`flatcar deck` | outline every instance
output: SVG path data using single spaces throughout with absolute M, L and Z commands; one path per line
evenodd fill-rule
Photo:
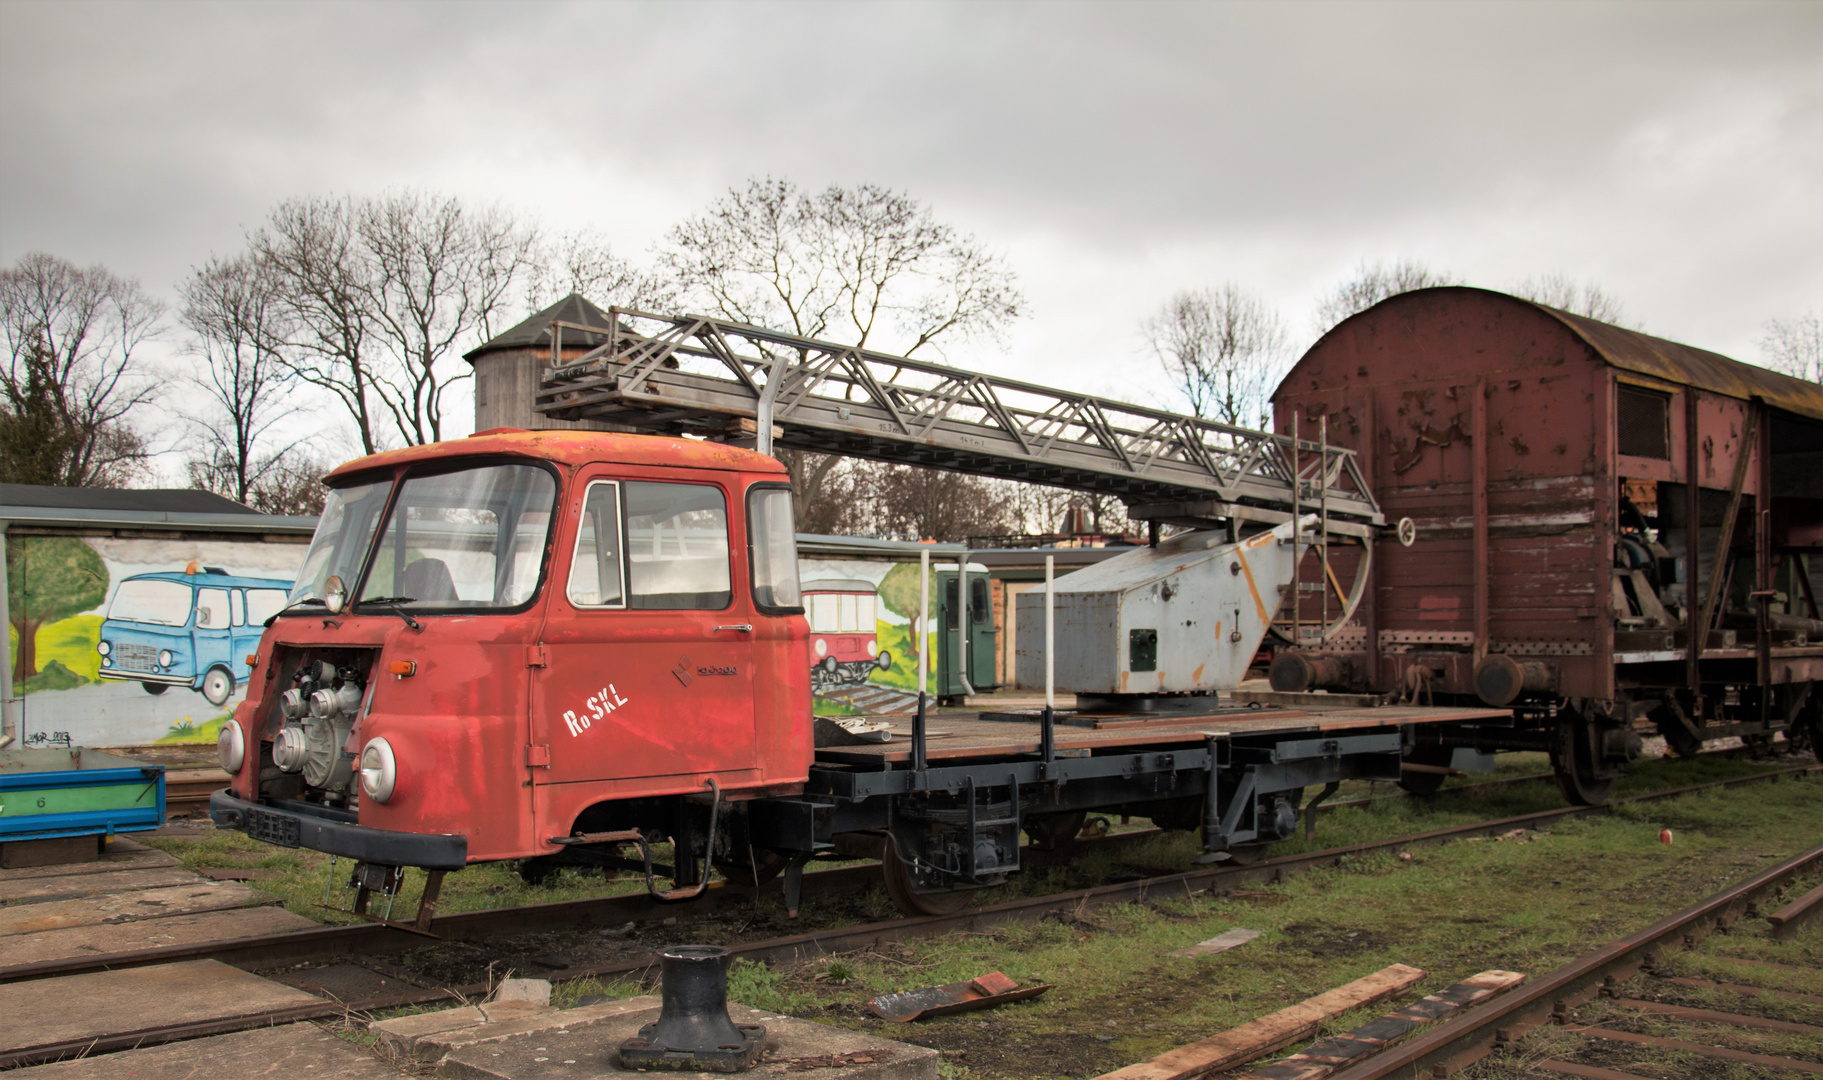
M 1299 709 L 1222 710 L 1218 713 L 1183 716 L 1131 717 L 1102 728 L 1076 726 L 1059 720 L 1055 727 L 1055 747 L 1060 751 L 1113 751 L 1201 741 L 1205 733 L 1219 732 L 1234 736 L 1307 733 L 1314 734 L 1394 728 L 1406 725 L 1510 720 L 1512 714 L 1507 708 L 1383 706 L 1319 711 Z M 986 758 L 1039 752 L 1041 724 L 1037 719 L 1013 719 L 1006 712 L 991 720 L 975 715 L 933 712 L 927 719 L 927 756 L 931 761 Z M 909 761 L 911 754 L 911 722 L 895 717 L 891 742 L 817 749 L 816 756 L 820 763 L 875 766 Z

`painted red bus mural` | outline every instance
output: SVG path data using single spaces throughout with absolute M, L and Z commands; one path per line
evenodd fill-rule
M 875 670 L 889 670 L 892 664 L 892 655 L 878 647 L 876 613 L 877 595 L 875 586 L 867 581 L 850 579 L 824 579 L 804 584 L 804 602 L 811 629 L 812 687 L 814 692 L 866 682 Z

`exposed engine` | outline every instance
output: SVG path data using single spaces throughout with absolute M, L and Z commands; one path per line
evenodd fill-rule
M 300 663 L 289 679 L 292 685 L 281 694 L 277 706 L 282 723 L 272 738 L 272 763 L 281 773 L 299 776 L 308 789 L 322 792 L 330 802 L 343 803 L 353 793 L 356 774 L 355 752 L 349 749 L 350 737 L 368 700 L 369 684 L 364 681 L 365 657 L 354 656 L 312 659 Z

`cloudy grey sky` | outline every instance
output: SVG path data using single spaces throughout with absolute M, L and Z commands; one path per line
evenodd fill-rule
M 1765 321 L 1823 309 L 1823 3 L 764 4 L 48 3 L 0 2 L 0 262 L 37 248 L 135 276 L 163 294 L 210 252 L 226 253 L 285 196 L 418 186 L 521 207 L 554 229 L 597 226 L 627 255 L 642 255 L 671 223 L 752 175 L 786 176 L 805 186 L 869 181 L 907 190 L 1008 256 L 1032 311 L 1004 349 L 951 355 L 956 362 L 1133 399 L 1158 399 L 1163 382 L 1142 359 L 1136 322 L 1175 290 L 1234 279 L 1267 295 L 1307 341 L 1312 302 L 1363 261 L 1410 257 L 1492 288 L 1553 271 L 1600 284 L 1649 332 L 1755 360 Z

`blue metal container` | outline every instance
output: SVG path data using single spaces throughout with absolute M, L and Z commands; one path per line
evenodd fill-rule
M 149 830 L 162 826 L 165 816 L 165 775 L 163 766 L 145 764 L 117 756 L 80 749 L 0 750 L 0 843 Z

